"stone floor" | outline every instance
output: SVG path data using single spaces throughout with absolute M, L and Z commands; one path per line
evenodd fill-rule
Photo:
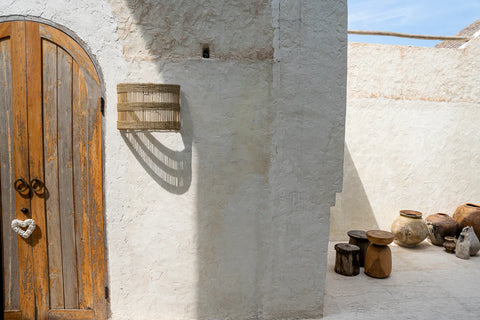
M 351 319 L 357 320 L 366 319 L 370 320 L 379 319 L 396 319 L 449 320 L 480 319 L 480 253 L 467 260 L 458 259 L 454 254 L 447 254 L 443 248 L 431 245 L 425 241 L 416 248 L 406 248 L 391 244 L 393 266 L 392 274 L 387 279 L 376 279 L 365 275 L 361 267 L 359 276 L 351 277 L 342 276 L 334 272 L 335 254 L 334 243 L 329 244 L 328 262 L 324 308 L 324 319 L 330 320 Z

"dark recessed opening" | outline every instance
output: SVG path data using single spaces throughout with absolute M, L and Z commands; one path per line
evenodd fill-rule
M 210 51 L 208 46 L 204 46 L 202 49 L 202 57 L 207 59 L 210 58 Z

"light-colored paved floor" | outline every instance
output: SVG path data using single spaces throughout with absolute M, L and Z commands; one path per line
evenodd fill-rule
M 335 256 L 334 243 L 329 244 L 328 266 L 324 307 L 324 319 L 331 320 L 350 319 L 354 320 L 397 319 L 453 320 L 480 319 L 480 253 L 467 260 L 458 259 L 454 254 L 447 254 L 443 248 L 431 245 L 426 241 L 416 248 L 406 248 L 391 244 L 393 266 L 392 274 L 387 279 L 376 279 L 365 275 L 361 267 L 359 276 L 347 277 L 334 273 Z

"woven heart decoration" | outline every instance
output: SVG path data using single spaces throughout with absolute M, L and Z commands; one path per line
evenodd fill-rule
M 19 219 L 14 219 L 11 224 L 12 229 L 22 237 L 26 239 L 27 238 L 31 235 L 34 230 L 36 226 L 36 225 L 33 219 L 28 219 L 24 221 L 18 220 Z M 21 228 L 25 228 L 28 227 L 26 231 Z

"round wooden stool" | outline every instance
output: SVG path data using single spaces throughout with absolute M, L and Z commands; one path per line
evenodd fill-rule
M 359 256 L 360 248 L 355 245 L 344 243 L 339 243 L 335 245 L 336 255 L 335 268 L 335 272 L 347 276 L 354 276 L 359 274 Z
M 360 249 L 359 258 L 360 267 L 364 267 L 364 262 L 367 249 L 370 243 L 366 235 L 366 231 L 356 230 L 351 230 L 346 234 L 350 237 L 349 244 L 357 245 Z
M 388 277 L 391 273 L 392 267 L 392 260 L 391 251 L 388 245 L 394 240 L 394 236 L 391 232 L 380 230 L 371 230 L 366 232 L 367 238 L 371 243 L 368 248 L 366 253 L 365 260 L 365 273 L 370 276 L 376 278 L 384 278 Z

